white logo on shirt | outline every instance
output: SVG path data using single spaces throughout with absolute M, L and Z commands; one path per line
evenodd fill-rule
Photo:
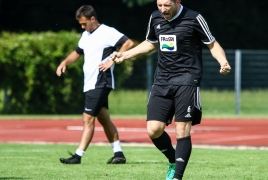
M 177 50 L 176 35 L 160 35 L 159 38 L 160 46 L 160 50 L 163 51 L 175 51 Z
M 155 28 L 160 29 L 161 28 L 159 23 L 158 26 Z

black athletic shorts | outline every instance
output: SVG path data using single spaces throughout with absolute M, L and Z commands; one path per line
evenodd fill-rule
M 173 85 L 162 86 L 158 85 L 153 85 L 148 101 L 147 106 L 147 121 L 152 120 L 156 120 L 167 123 L 167 125 L 171 123 L 174 116 L 174 121 L 179 122 L 183 122 L 192 121 L 192 125 L 200 124 L 202 113 L 201 111 L 200 92 L 199 93 L 200 88 L 195 86 L 187 86 L 183 85 L 179 86 Z
M 108 96 L 111 90 L 111 88 L 104 88 L 100 89 L 93 89 L 86 92 L 85 93 L 85 103 L 84 112 L 88 114 L 93 116 L 97 116 L 100 111 L 102 107 L 106 107 L 108 110 Z

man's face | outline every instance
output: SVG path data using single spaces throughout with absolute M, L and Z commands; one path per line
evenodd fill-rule
M 162 14 L 165 19 L 168 20 L 172 19 L 177 13 L 179 8 L 180 2 L 180 0 L 176 0 L 175 4 L 173 0 L 157 0 L 157 6 L 159 10 Z
M 78 20 L 79 24 L 80 24 L 82 29 L 86 30 L 87 32 L 91 32 L 92 23 L 90 18 L 90 20 L 83 16 L 79 19 Z

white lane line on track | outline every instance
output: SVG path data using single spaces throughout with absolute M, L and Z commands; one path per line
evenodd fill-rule
M 147 132 L 146 128 L 127 128 L 121 127 L 116 129 L 120 132 Z M 67 126 L 67 128 L 66 129 L 70 131 L 83 130 L 83 126 Z M 95 127 L 95 131 L 103 131 L 103 128 L 101 127 Z M 174 132 L 173 128 L 170 128 L 166 130 L 169 132 Z
M 202 127 L 193 127 L 192 129 L 192 133 L 194 133 L 196 131 L 238 131 L 241 129 L 237 127 L 214 127 L 204 126 Z M 147 132 L 146 128 L 128 128 L 120 127 L 116 129 L 120 132 Z M 82 130 L 83 130 L 83 126 L 67 126 L 66 129 L 71 131 Z M 166 128 L 166 130 L 164 131 L 171 132 L 175 132 L 175 128 Z M 101 127 L 95 127 L 95 131 L 103 131 L 103 128 Z
M 26 130 L 30 131 L 41 131 L 39 130 L 46 131 L 58 131 L 63 129 L 61 128 L 55 127 L 41 128 L 43 127 L 37 128 L 28 128 L 24 126 L 18 125 L 19 126 L 11 127 L 7 128 L 7 127 L 0 126 L 0 133 L 4 133 L 6 131 L 15 131 L 28 129 Z M 242 128 L 236 127 L 220 127 L 202 126 L 195 126 L 193 127 L 192 128 L 192 133 L 196 131 L 238 131 Z M 117 127 L 118 131 L 123 132 L 147 132 L 146 128 L 133 128 Z M 66 129 L 71 131 L 82 130 L 83 130 L 83 126 L 67 126 Z M 167 127 L 166 130 L 168 132 L 175 132 L 175 128 L 173 127 Z M 103 131 L 102 127 L 95 127 L 95 131 Z
M 197 131 L 238 131 L 242 129 L 238 127 L 219 127 L 203 126 L 196 126 L 192 127 L 192 130 Z
M 253 140 L 264 139 L 268 139 L 268 135 L 253 135 L 251 136 L 240 136 L 236 137 L 224 138 L 215 138 L 217 139 L 206 140 L 206 143 L 224 142 L 242 141 L 247 140 Z

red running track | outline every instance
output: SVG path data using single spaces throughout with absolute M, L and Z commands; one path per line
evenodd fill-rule
M 252 120 L 240 120 L 231 119 L 233 120 L 219 119 L 215 120 L 211 119 L 204 119 L 201 124 L 192 127 L 192 141 L 194 145 L 209 145 L 232 146 L 245 146 L 264 147 L 268 147 L 268 119 Z M 78 144 L 82 130 L 82 120 L 45 120 L 39 119 L 37 120 L 0 120 L 0 142 L 5 143 L 73 143 Z M 122 143 L 152 143 L 146 132 L 146 124 L 145 120 L 123 119 L 113 121 L 118 128 L 120 139 Z M 102 129 L 99 123 L 96 123 L 95 134 L 92 143 L 108 142 Z M 172 124 L 165 129 L 170 135 L 174 144 L 176 144 L 174 125 Z

